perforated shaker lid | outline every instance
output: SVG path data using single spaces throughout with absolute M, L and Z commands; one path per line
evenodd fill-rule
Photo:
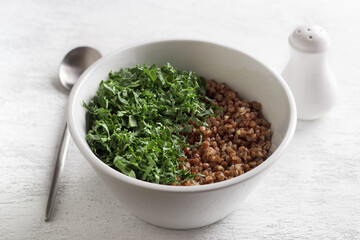
M 324 29 L 316 25 L 301 25 L 295 29 L 289 37 L 289 42 L 291 46 L 300 51 L 310 53 L 314 53 L 326 51 L 329 47 L 331 43 L 330 37 L 329 36 Z

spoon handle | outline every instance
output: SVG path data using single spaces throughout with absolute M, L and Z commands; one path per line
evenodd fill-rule
M 66 123 L 65 128 L 63 134 L 59 151 L 54 171 L 50 190 L 47 203 L 45 221 L 49 221 L 51 217 L 58 188 L 60 182 L 60 178 L 63 170 L 67 152 L 69 144 L 70 139 L 70 135 L 69 130 Z

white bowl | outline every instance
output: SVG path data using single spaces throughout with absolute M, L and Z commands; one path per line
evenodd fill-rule
M 293 136 L 296 125 L 296 109 L 294 100 L 290 90 L 283 79 L 269 67 L 250 56 L 238 50 L 212 43 L 200 41 L 182 40 L 172 40 L 148 43 L 118 50 L 100 59 L 84 72 L 70 94 L 68 109 L 68 122 L 72 138 L 84 156 L 111 191 L 136 216 L 152 224 L 167 228 L 180 229 L 196 228 L 211 224 L 223 218 L 236 209 L 243 200 L 255 186 L 271 165 L 275 163 Z M 178 69 L 194 71 L 198 74 L 227 84 L 238 92 L 241 97 L 248 100 L 256 100 L 262 104 L 264 116 L 272 123 L 272 154 L 266 161 L 251 171 L 232 179 L 208 185 L 194 186 L 170 186 L 151 183 L 131 178 L 111 168 L 96 157 L 90 149 L 86 141 L 85 117 L 86 111 L 82 105 L 82 101 L 89 102 L 96 93 L 101 80 L 105 80 L 111 70 L 116 71 L 124 67 L 133 67 L 137 64 L 154 64 L 162 65 L 168 62 Z

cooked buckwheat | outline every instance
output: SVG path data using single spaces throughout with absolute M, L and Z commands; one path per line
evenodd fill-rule
M 199 126 L 193 121 L 188 122 L 193 125 L 193 131 L 188 135 L 188 144 L 194 144 L 200 141 L 200 133 L 203 137 L 201 144 L 196 148 L 183 147 L 184 152 L 187 157 L 184 164 L 180 164 L 180 168 L 184 168 L 189 170 L 194 174 L 201 174 L 205 176 L 197 176 L 194 180 L 183 182 L 184 186 L 208 184 L 223 181 L 238 176 L 247 172 L 259 165 L 268 157 L 271 144 L 271 136 L 270 123 L 265 119 L 261 113 L 261 104 L 257 102 L 250 102 L 240 99 L 237 92 L 233 91 L 224 83 L 218 84 L 215 80 L 207 81 L 207 96 L 214 101 L 210 103 L 214 106 L 218 106 L 222 109 L 222 113 L 218 112 L 216 117 L 211 117 L 207 119 L 208 126 Z

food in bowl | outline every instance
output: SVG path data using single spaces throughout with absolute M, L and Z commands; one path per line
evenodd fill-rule
M 233 90 L 224 83 L 219 84 L 214 80 L 209 81 L 191 71 L 182 71 L 174 68 L 170 63 L 161 67 L 142 65 L 138 65 L 133 68 L 123 68 L 116 72 L 110 72 L 108 79 L 100 83 L 99 89 L 89 104 L 83 103 L 89 114 L 89 123 L 86 141 L 95 155 L 108 165 L 128 176 L 153 183 L 190 186 L 207 184 L 219 182 L 244 174 L 262 163 L 268 157 L 271 144 L 271 135 L 270 124 L 261 113 L 261 104 L 240 99 L 237 92 Z

